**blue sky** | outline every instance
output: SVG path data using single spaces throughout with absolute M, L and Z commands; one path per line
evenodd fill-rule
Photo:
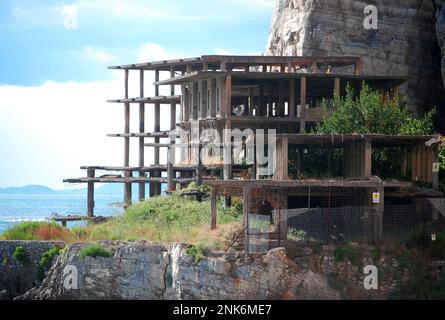
M 276 0 L 168 0 L 74 0 L 68 1 L 46 0 L 1 0 L 0 6 L 0 154 L 2 161 L 0 168 L 0 187 L 19 186 L 29 184 L 45 184 L 55 188 L 63 188 L 62 178 L 81 176 L 78 166 L 89 164 L 122 165 L 122 141 L 106 137 L 106 133 L 118 133 L 122 131 L 122 107 L 105 103 L 107 99 L 123 97 L 122 73 L 105 69 L 110 65 L 210 54 L 261 54 L 266 46 L 270 21 Z M 137 90 L 130 77 L 130 95 L 137 95 Z M 137 119 L 137 110 L 133 110 L 132 119 Z M 161 115 L 168 120 L 168 114 Z M 149 120 L 151 110 L 147 111 Z
M 75 1 L 39 0 L 1 0 L 0 5 L 0 39 L 2 44 L 0 51 L 0 84 L 38 85 L 49 79 L 56 81 L 94 81 L 107 79 L 110 75 L 104 67 L 110 63 L 124 63 L 138 60 L 140 47 L 147 43 L 154 43 L 171 52 L 197 55 L 222 51 L 240 53 L 263 52 L 266 45 L 269 24 L 274 4 L 274 0 L 172 0 L 167 1 L 155 0 L 79 0 Z

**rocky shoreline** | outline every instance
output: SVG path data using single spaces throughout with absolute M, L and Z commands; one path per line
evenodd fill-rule
M 272 249 L 266 254 L 252 256 L 246 259 L 242 253 L 237 251 L 221 252 L 207 250 L 204 257 L 198 261 L 187 249 L 188 245 L 179 243 L 173 244 L 155 244 L 142 241 L 138 242 L 100 242 L 95 244 L 108 252 L 110 256 L 82 256 L 83 249 L 92 245 L 88 242 L 66 245 L 59 242 L 15 241 L 0 241 L 0 253 L 4 262 L 0 267 L 0 299 L 7 300 L 208 300 L 328 300 L 351 299 L 386 299 L 400 279 L 394 275 L 405 273 L 396 257 L 382 253 L 376 254 L 376 247 L 361 246 L 341 248 L 347 257 L 339 259 L 339 247 L 325 246 L 318 250 L 304 244 L 292 250 L 283 248 Z M 63 248 L 46 273 L 43 282 L 39 281 L 39 261 L 43 254 L 55 246 Z M 365 290 L 363 285 L 366 274 L 362 271 L 365 265 L 376 265 L 381 271 L 378 290 Z M 13 260 L 12 256 L 17 247 L 22 247 L 28 259 L 26 264 Z M 438 270 L 444 267 L 445 263 L 433 265 Z M 360 255 L 353 256 L 354 251 Z

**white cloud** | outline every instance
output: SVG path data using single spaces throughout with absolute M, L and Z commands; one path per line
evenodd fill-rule
M 114 1 L 110 4 L 107 0 L 105 7 L 102 0 L 97 0 L 92 2 L 88 1 L 90 5 L 103 6 L 105 11 L 108 9 L 114 16 L 123 17 L 137 17 L 154 19 L 173 20 L 187 21 L 200 20 L 204 19 L 204 17 L 197 15 L 189 15 L 179 12 L 176 9 L 173 4 L 169 3 L 170 8 L 161 7 L 156 9 L 153 5 L 149 5 L 145 3 L 138 3 L 134 1 L 133 2 L 122 0 Z M 84 3 L 85 1 L 81 1 Z
M 78 21 L 79 7 L 76 5 L 63 5 L 61 8 L 61 14 L 63 18 L 63 24 L 65 28 L 65 29 L 72 30 L 78 29 Z
M 179 51 L 170 51 L 159 45 L 154 43 L 148 43 L 142 45 L 139 51 L 138 62 L 145 62 L 154 61 L 167 60 L 188 57 Z
M 48 81 L 39 86 L 29 87 L 5 85 L 0 85 L 0 149 L 2 165 L 0 167 L 0 187 L 17 186 L 32 184 L 45 184 L 54 188 L 63 188 L 63 178 L 79 177 L 85 175 L 84 171 L 78 170 L 81 165 L 107 165 L 118 166 L 122 165 L 123 142 L 122 138 L 108 138 L 107 133 L 123 133 L 123 106 L 119 104 L 109 104 L 106 100 L 124 98 L 123 71 L 116 71 L 116 78 L 106 81 L 84 83 L 72 82 L 63 83 Z M 175 54 L 155 44 L 146 44 L 141 50 L 141 57 L 158 60 L 175 56 Z M 138 81 L 139 73 L 131 70 L 129 82 L 130 86 L 129 91 L 130 97 L 137 97 L 139 93 Z M 131 132 L 138 132 L 138 105 L 131 105 Z M 151 105 L 146 106 L 146 132 L 153 131 L 153 109 Z M 152 73 L 146 73 L 145 96 L 151 96 L 155 93 L 152 84 L 154 80 Z M 161 115 L 161 130 L 168 130 L 170 117 L 168 109 L 163 108 Z M 138 166 L 137 140 L 131 142 L 131 166 Z M 147 149 L 146 154 L 147 164 L 153 162 L 153 156 Z M 169 88 L 161 88 L 161 94 L 168 94 Z
M 83 48 L 83 52 L 87 58 L 88 58 L 93 61 L 104 63 L 114 62 L 118 61 L 118 57 L 107 51 L 99 48 L 91 47 L 88 46 Z
M 25 7 L 21 6 L 16 6 L 12 8 L 11 15 L 19 24 L 20 27 L 25 28 L 31 28 L 37 26 L 61 26 L 68 30 L 75 30 L 79 28 L 78 18 L 79 14 L 79 6 L 74 4 L 69 5 L 47 6 L 34 6 L 36 7 L 29 6 Z

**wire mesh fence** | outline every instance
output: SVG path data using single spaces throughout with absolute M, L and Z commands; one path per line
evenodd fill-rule
M 388 196 L 381 200 L 383 204 L 383 214 L 379 216 L 376 212 L 372 199 L 372 194 L 364 188 L 308 188 L 297 195 L 288 197 L 288 207 L 293 209 L 280 210 L 276 208 L 269 213 L 249 214 L 247 233 L 248 253 L 264 253 L 272 248 L 294 243 L 317 242 L 323 244 L 337 244 L 349 242 L 373 243 L 389 241 L 407 241 L 411 237 L 420 236 L 434 240 L 436 234 L 445 232 L 445 198 L 421 198 Z

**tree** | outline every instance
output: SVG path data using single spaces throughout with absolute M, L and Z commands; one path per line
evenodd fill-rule
M 412 117 L 406 106 L 406 102 L 402 102 L 397 99 L 391 99 L 387 102 L 383 102 L 380 93 L 371 89 L 369 86 L 363 83 L 360 93 L 355 97 L 354 89 L 348 85 L 346 89 L 346 95 L 343 97 L 336 96 L 332 102 L 324 100 L 322 106 L 326 109 L 324 114 L 323 121 L 315 127 L 314 133 L 337 134 L 346 134 L 350 133 L 365 134 L 417 135 L 425 135 L 433 133 L 433 117 L 436 112 L 434 108 L 421 119 L 416 119 Z M 329 107 L 332 103 L 335 107 L 334 111 Z
M 386 103 L 383 100 L 380 93 L 372 89 L 364 83 L 357 97 L 352 87 L 348 85 L 346 89 L 346 95 L 343 97 L 336 96 L 332 101 L 324 100 L 322 105 L 325 109 L 323 121 L 317 124 L 313 133 L 322 134 L 377 134 L 400 135 L 427 135 L 433 133 L 433 117 L 436 111 L 433 109 L 420 119 L 413 118 L 406 106 L 406 101 L 399 101 L 399 99 L 390 99 Z M 373 150 L 372 157 L 374 173 L 383 178 L 391 178 L 404 179 L 400 175 L 400 170 L 403 146 L 396 146 L 394 147 L 383 147 Z M 337 163 L 341 161 L 341 154 L 337 153 L 333 155 L 337 159 Z M 330 108 L 335 105 L 335 109 Z

